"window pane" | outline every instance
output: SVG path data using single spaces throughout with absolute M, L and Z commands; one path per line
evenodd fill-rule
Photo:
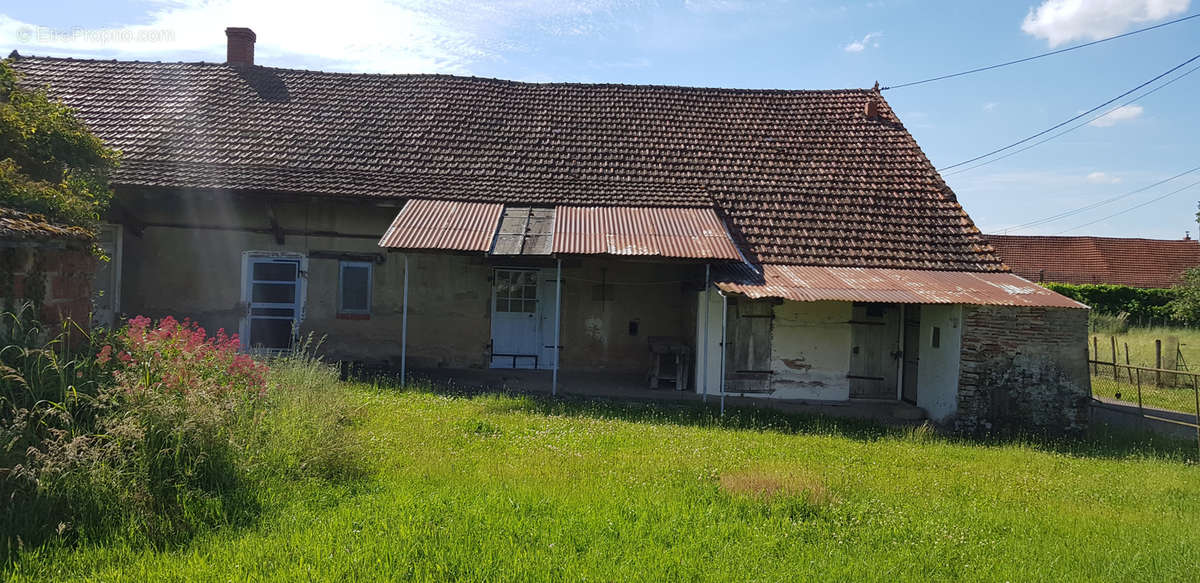
M 282 348 L 288 348 L 291 342 L 292 320 L 284 319 L 259 319 L 251 318 L 250 329 L 250 339 L 249 343 L 251 347 Z
M 253 279 L 260 281 L 295 281 L 299 265 L 295 262 L 256 262 L 253 266 Z
M 537 308 L 537 304 L 536 300 L 524 300 L 524 307 L 523 311 L 528 313 L 532 313 L 536 312 Z
M 253 284 L 252 302 L 275 303 L 293 303 L 295 300 L 295 284 Z
M 364 265 L 344 265 L 341 271 L 342 276 L 341 289 L 342 293 L 341 300 L 341 309 L 352 311 L 369 311 L 369 268 Z

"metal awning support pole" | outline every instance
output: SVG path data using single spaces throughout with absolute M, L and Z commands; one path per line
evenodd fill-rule
M 405 254 L 404 259 L 403 294 L 402 319 L 402 347 L 401 354 L 400 383 L 403 388 L 406 380 L 407 328 L 409 300 L 408 288 L 409 286 L 409 257 Z
M 560 337 L 561 297 L 561 286 L 562 282 L 561 275 L 562 268 L 561 258 L 557 259 L 556 276 L 555 309 L 554 347 L 553 356 L 554 360 L 553 364 L 552 381 L 552 396 L 557 394 L 557 386 L 559 363 L 561 354 L 560 345 Z
M 727 327 L 727 317 L 728 297 L 719 289 L 717 293 L 722 297 L 721 346 L 720 405 L 720 413 L 723 418 L 725 411 L 725 399 L 726 353 Z
M 710 264 L 705 264 L 705 289 L 703 303 L 704 314 L 703 323 L 704 328 L 703 339 L 703 346 L 700 356 L 702 356 L 702 368 L 698 367 L 701 371 L 702 393 L 702 401 L 707 403 L 708 386 L 709 327 L 710 313 L 711 308 Z

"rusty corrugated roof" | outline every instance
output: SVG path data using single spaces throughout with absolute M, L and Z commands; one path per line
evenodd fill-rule
M 561 206 L 556 209 L 553 252 L 564 254 L 605 254 L 610 255 L 739 260 L 741 256 L 721 221 L 712 208 L 595 207 L 573 207 Z
M 775 297 L 798 301 L 819 301 L 823 300 L 898 303 L 994 305 L 1087 308 L 1081 304 L 1010 273 L 985 273 L 894 269 L 769 265 L 762 266 L 761 274 L 745 264 L 733 266 L 721 266 L 714 271 L 714 279 L 718 288 L 753 298 Z
M 382 247 L 404 249 L 448 250 L 486 252 L 490 250 L 503 208 L 503 204 L 429 200 L 410 200 L 404 205 L 378 244 Z

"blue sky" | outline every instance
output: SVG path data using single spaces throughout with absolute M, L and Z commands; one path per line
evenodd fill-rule
M 887 86 L 1063 48 L 1194 13 L 1189 0 L 1031 0 L 1008 2 L 881 0 L 866 2 L 568 0 L 455 1 L 451 0 L 346 0 L 314 4 L 277 0 L 126 0 L 102 2 L 11 3 L 0 10 L 0 49 L 25 54 L 152 60 L 224 60 L 225 26 L 249 26 L 258 33 L 257 62 L 264 65 L 358 72 L 439 72 L 535 81 L 608 82 L 788 89 Z M 1200 53 L 1200 18 L 1139 35 L 1008 68 L 883 93 L 937 167 L 950 165 L 1028 136 L 1101 103 Z M 980 168 L 945 176 L 970 214 L 985 232 L 993 232 L 1111 198 L 1200 166 L 1200 114 L 1194 104 L 1200 81 L 1200 70 L 1131 105 L 1053 141 Z M 1195 236 L 1200 185 L 1111 218 L 1105 218 L 1200 180 L 1199 171 L 1095 209 L 1016 233 L 1181 238 L 1186 230 Z

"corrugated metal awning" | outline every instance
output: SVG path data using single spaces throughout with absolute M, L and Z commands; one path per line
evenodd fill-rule
M 569 207 L 561 206 L 556 209 L 553 249 L 556 254 L 601 254 L 627 256 L 656 256 L 682 258 L 739 260 L 741 256 L 716 213 L 710 208 L 600 207 Z
M 503 209 L 503 204 L 428 200 L 409 200 L 402 208 L 378 244 L 382 247 L 404 249 L 466 251 L 486 252 L 490 250 Z
M 400 211 L 379 244 L 383 247 L 398 249 L 468 251 L 505 255 L 542 255 L 546 254 L 640 256 L 738 261 L 742 258 L 721 220 L 712 208 L 600 207 L 542 207 L 411 199 Z
M 721 290 L 745 295 L 752 298 L 780 298 L 803 302 L 823 300 L 894 303 L 996 305 L 1074 308 L 1087 309 L 1084 305 L 1009 273 L 928 271 L 920 270 L 772 265 L 763 265 L 761 274 L 743 263 L 736 266 L 722 266 L 714 269 L 714 281 Z

